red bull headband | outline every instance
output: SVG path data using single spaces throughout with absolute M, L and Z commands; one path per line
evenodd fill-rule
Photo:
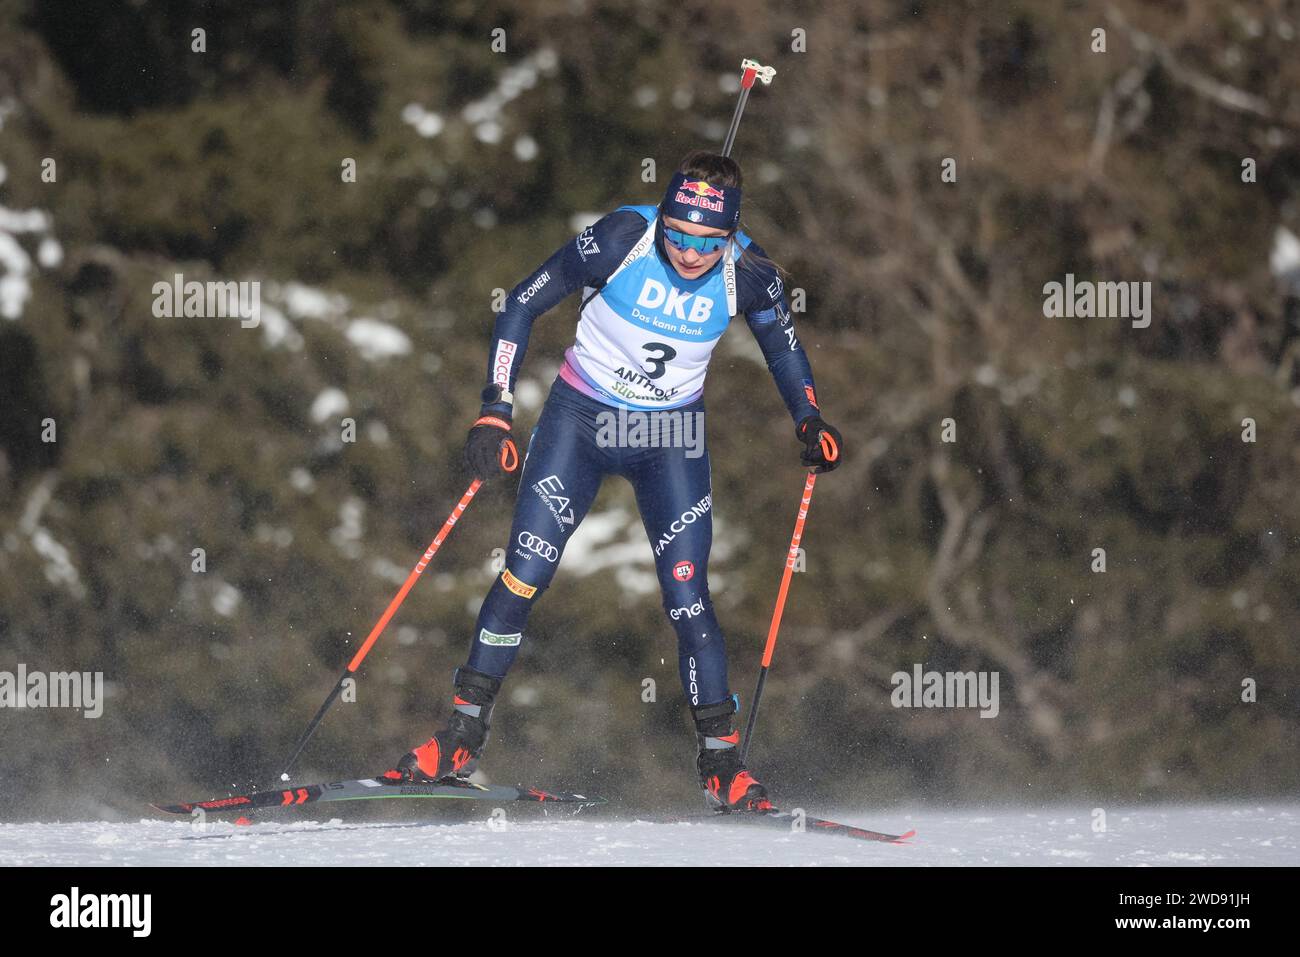
M 739 224 L 742 190 L 737 187 L 715 187 L 701 180 L 676 171 L 670 182 L 661 206 L 662 214 L 678 219 L 708 227 L 733 231 Z

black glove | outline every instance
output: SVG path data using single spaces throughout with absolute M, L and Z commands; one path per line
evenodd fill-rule
M 839 466 L 842 460 L 842 441 L 839 431 L 816 415 L 807 418 L 800 422 L 796 429 L 796 438 L 803 443 L 805 447 L 801 455 L 802 462 L 816 473 L 828 472 Z
M 519 458 L 516 446 L 510 434 L 511 422 L 510 416 L 496 415 L 484 415 L 477 420 L 469 431 L 464 451 L 464 461 L 469 470 L 479 479 L 486 482 L 516 471 L 519 466 Z

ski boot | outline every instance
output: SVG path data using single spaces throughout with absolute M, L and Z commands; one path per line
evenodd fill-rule
M 379 776 L 381 782 L 389 784 L 424 783 L 458 783 L 471 777 L 487 739 L 494 702 L 502 683 L 502 678 L 488 675 L 465 666 L 456 670 L 454 678 L 455 692 L 452 715 L 446 726 L 425 743 L 404 755 L 394 768 Z
M 773 809 L 765 789 L 741 763 L 739 749 L 740 732 L 732 729 L 731 716 L 737 712 L 737 699 L 733 696 L 717 703 L 691 708 L 697 731 L 697 737 L 700 749 L 697 764 L 701 785 L 709 801 L 720 811 L 765 811 Z

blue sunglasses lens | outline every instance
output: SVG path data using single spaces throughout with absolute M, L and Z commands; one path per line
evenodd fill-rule
M 664 227 L 665 238 L 677 249 L 694 249 L 703 254 L 710 254 L 724 247 L 729 240 L 729 236 L 711 237 L 697 236 Z

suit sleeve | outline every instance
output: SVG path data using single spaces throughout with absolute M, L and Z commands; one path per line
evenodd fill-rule
M 645 223 L 636 212 L 625 210 L 608 214 L 558 249 L 539 267 L 510 291 L 505 308 L 495 319 L 487 373 L 487 386 L 498 384 L 512 393 L 527 347 L 533 321 L 577 290 L 588 286 L 599 287 L 618 265 L 634 241 L 645 230 Z M 512 406 L 508 403 L 490 403 L 482 406 L 482 414 L 511 414 Z
M 756 274 L 747 285 L 751 287 L 751 304 L 745 311 L 747 323 L 759 345 L 778 390 L 796 425 L 811 416 L 820 414 L 811 367 L 807 356 L 796 334 L 792 315 L 779 274 L 769 267 Z M 756 243 L 751 242 L 749 248 L 760 255 L 767 255 Z

